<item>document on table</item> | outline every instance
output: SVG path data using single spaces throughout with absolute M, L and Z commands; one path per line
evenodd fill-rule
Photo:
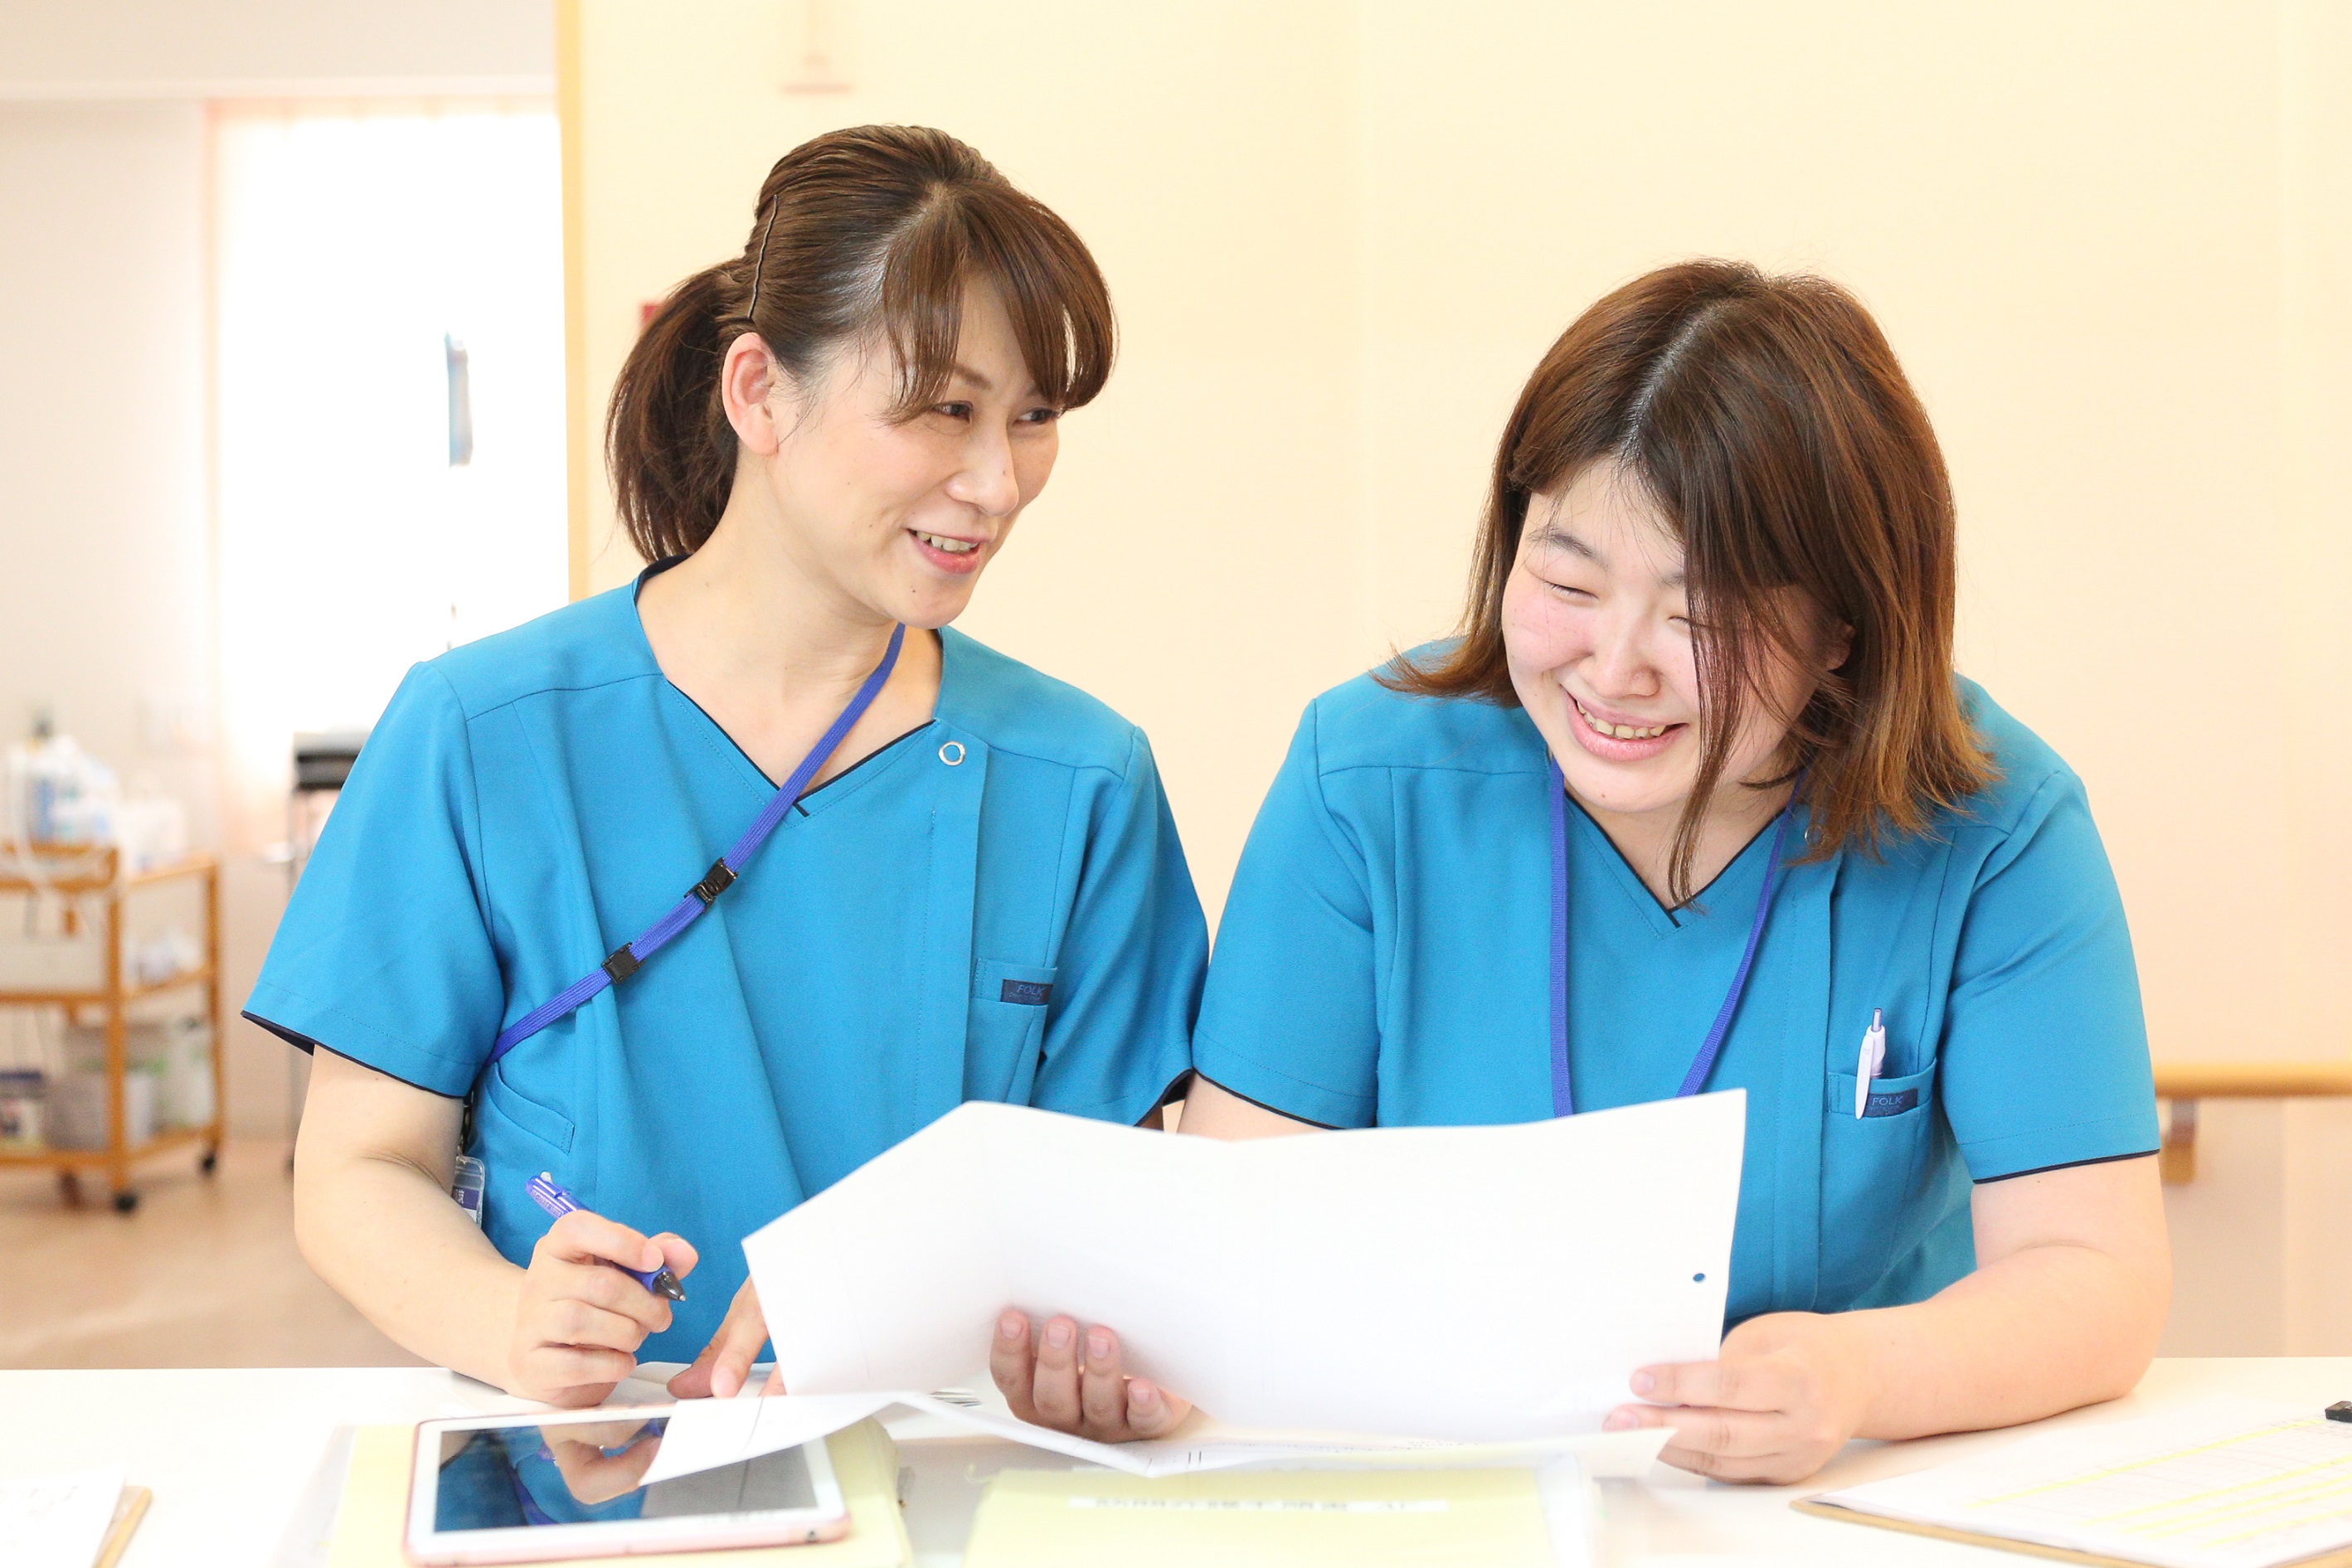
M 1918 1473 L 1822 1495 L 1809 1501 L 1903 1521 L 2174 1568 L 2269 1568 L 2352 1544 L 2352 1426 L 2326 1421 L 2316 1407 L 2227 1397 L 2137 1420 L 2053 1432 Z
M 1494 1444 L 1353 1437 L 1299 1431 L 1234 1428 L 1196 1414 L 1171 1438 L 1120 1444 L 1101 1443 L 1022 1422 L 995 1400 L 979 1405 L 905 1391 L 862 1394 L 691 1400 L 645 1416 L 666 1417 L 666 1430 L 640 1484 L 649 1484 L 819 1440 L 860 1420 L 898 1408 L 928 1414 L 965 1431 L 1002 1437 L 1143 1478 L 1201 1473 L 1251 1466 L 1343 1464 L 1350 1468 L 1421 1468 L 1530 1464 L 1564 1457 L 1575 1459 L 1586 1475 L 1600 1478 L 1640 1475 L 1671 1435 L 1663 1428 L 1585 1433 Z
M 1745 1095 L 1734 1091 L 1517 1125 L 1376 1129 L 1233 1143 L 1166 1134 L 994 1103 L 965 1103 L 745 1240 L 787 1388 L 801 1396 L 931 1389 L 963 1379 L 984 1357 L 997 1315 L 1007 1306 L 1116 1328 L 1131 1371 L 1153 1377 L 1228 1424 L 1489 1443 L 1594 1432 L 1640 1364 L 1713 1357 L 1722 1325 L 1744 1130 Z
M 14 1568 L 91 1568 L 108 1535 L 125 1484 L 122 1469 L 111 1468 L 35 1479 L 0 1479 L 0 1563 Z

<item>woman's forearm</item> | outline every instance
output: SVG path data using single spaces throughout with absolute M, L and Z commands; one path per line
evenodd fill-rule
M 389 1337 L 420 1357 L 499 1386 L 509 1385 L 510 1344 L 524 1271 L 504 1260 L 427 1171 L 394 1157 L 297 1150 L 295 1228 L 299 1248 L 311 1268 Z
M 2146 1370 L 2163 1328 L 2169 1293 L 2107 1252 L 2079 1244 L 2028 1247 L 1981 1268 L 1923 1303 L 1844 1314 L 1869 1368 L 1870 1404 L 1856 1437 L 1893 1439 L 2013 1425 L 2120 1396 L 2135 1385 Z

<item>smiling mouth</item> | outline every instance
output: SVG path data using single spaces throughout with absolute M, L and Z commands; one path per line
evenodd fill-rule
M 1639 740 L 1657 737 L 1680 726 L 1672 724 L 1649 727 L 1637 727 L 1614 724 L 1599 718 L 1572 696 L 1570 701 L 1587 725 L 1599 735 L 1622 740 Z
M 962 539 L 910 529 L 920 542 L 950 555 L 964 555 L 977 551 L 983 541 Z

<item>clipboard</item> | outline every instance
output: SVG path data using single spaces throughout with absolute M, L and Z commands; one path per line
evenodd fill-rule
M 1896 1519 L 1818 1500 L 1818 1497 L 1798 1500 L 1790 1504 L 1794 1511 L 1819 1518 L 1880 1528 L 1895 1531 L 2100 1568 L 2152 1568 L 2145 1560 L 2126 1559 L 2051 1546 L 2004 1536 L 1962 1531 L 1945 1526 Z M 2296 1560 L 2280 1568 L 2352 1568 L 2352 1548 L 2340 1548 Z

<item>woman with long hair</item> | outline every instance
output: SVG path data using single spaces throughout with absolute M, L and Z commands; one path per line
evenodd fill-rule
M 1870 315 L 1835 285 L 1706 261 L 1653 272 L 1595 304 L 1542 358 L 1503 433 L 1462 631 L 1316 699 L 1255 821 L 1221 920 L 1181 1129 L 1225 1137 L 1376 1125 L 1520 1122 L 1710 1090 L 1744 1089 L 1748 1125 L 1724 1343 L 1715 1361 L 1640 1369 L 1609 1424 L 1670 1427 L 1669 1460 L 1727 1479 L 1797 1480 L 1853 1437 L 1895 1437 L 2021 1422 L 2128 1390 L 2152 1356 L 2170 1291 L 2148 1051 L 2125 913 L 2080 780 L 2051 749 L 1952 667 L 1956 512 L 1927 417 Z M 1545 1246 L 1544 1212 L 1616 1195 L 1522 1191 L 1495 1196 L 1527 1216 L 1525 1245 Z M 1039 1382 L 1009 1331 L 995 1370 L 1018 1407 Z

